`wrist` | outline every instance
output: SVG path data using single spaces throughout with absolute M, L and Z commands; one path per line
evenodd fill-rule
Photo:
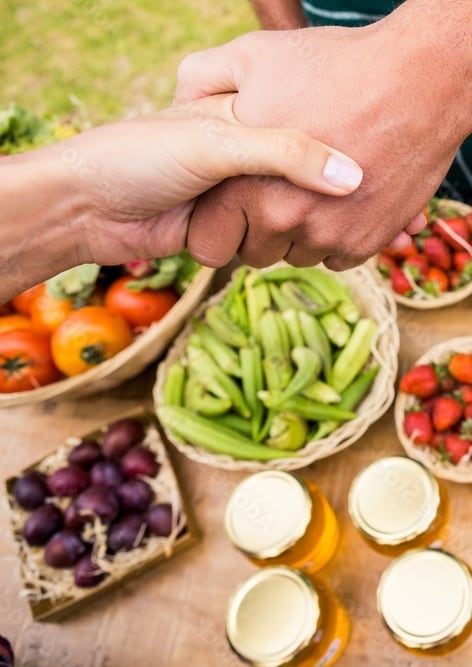
M 61 154 L 57 149 L 59 145 L 0 159 L 0 254 L 3 275 L 7 277 L 0 289 L 0 301 L 5 301 L 13 295 L 70 267 L 88 261 L 86 249 L 81 246 L 81 223 L 85 210 L 81 196 L 74 186 L 69 169 L 61 160 Z

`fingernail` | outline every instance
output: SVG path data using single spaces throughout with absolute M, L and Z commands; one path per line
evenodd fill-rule
M 360 184 L 363 177 L 362 169 L 353 161 L 341 155 L 332 154 L 328 157 L 323 170 L 323 177 L 326 182 L 338 188 L 349 191 L 356 189 Z

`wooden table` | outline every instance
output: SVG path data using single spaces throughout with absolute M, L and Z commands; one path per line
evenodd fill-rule
M 32 623 L 27 603 L 19 598 L 20 582 L 14 546 L 7 521 L 5 501 L 2 505 L 0 541 L 0 633 L 12 638 L 20 667 L 237 667 L 243 666 L 228 649 L 224 634 L 224 616 L 227 598 L 235 586 L 254 571 L 254 567 L 227 544 L 221 530 L 224 505 L 231 491 L 244 475 L 216 470 L 196 464 L 176 454 L 177 469 L 190 497 L 204 537 L 200 544 L 166 564 L 135 580 L 59 624 Z M 403 650 L 389 637 L 375 611 L 375 590 L 381 573 L 390 561 L 370 549 L 356 533 L 347 515 L 346 494 L 354 475 L 373 460 L 402 451 L 395 434 L 392 414 L 390 410 L 362 439 L 348 450 L 305 469 L 303 475 L 317 483 L 329 498 L 341 521 L 343 533 L 340 551 L 330 569 L 331 582 L 353 618 L 352 637 L 346 653 L 338 663 L 340 667 L 421 667 L 440 664 L 456 667 L 469 667 L 472 663 L 472 643 L 441 661 L 419 658 Z M 150 369 L 143 375 L 109 394 L 80 400 L 9 409 L 1 413 L 2 478 L 6 478 L 52 450 L 67 436 L 85 432 L 139 404 L 149 404 L 154 371 Z M 399 317 L 402 334 L 401 367 L 402 372 L 424 349 L 442 340 L 467 333 L 471 319 L 470 300 L 459 306 L 432 312 L 401 311 Z M 452 503 L 452 518 L 446 548 L 472 563 L 471 499 L 472 486 L 447 483 Z

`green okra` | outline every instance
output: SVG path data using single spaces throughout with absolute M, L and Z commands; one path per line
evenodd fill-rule
M 317 402 L 302 396 L 295 396 L 286 400 L 283 399 L 282 392 L 272 391 L 263 391 L 259 393 L 259 397 L 267 408 L 278 409 L 282 409 L 292 411 L 309 420 L 316 421 L 331 419 L 339 421 L 346 421 L 354 419 L 357 413 L 336 406 Z
M 303 347 L 305 343 L 302 332 L 297 310 L 293 308 L 282 310 L 281 314 L 284 321 L 289 335 L 291 346 L 292 348 L 297 347 Z
M 224 309 L 218 305 L 208 307 L 205 313 L 205 318 L 206 322 L 212 331 L 224 342 L 233 347 L 242 347 L 248 345 L 248 340 L 246 335 L 242 329 L 235 323 Z
M 246 302 L 250 333 L 254 340 L 259 341 L 259 335 L 260 331 L 259 324 L 263 313 L 271 307 L 271 299 L 268 287 L 265 283 L 254 284 L 261 272 L 254 269 L 246 276 L 245 280 Z
M 310 348 L 304 347 L 296 347 L 292 349 L 291 357 L 297 368 L 296 372 L 285 389 L 282 392 L 283 401 L 290 398 L 301 392 L 304 388 L 313 383 L 320 373 L 322 364 L 319 354 Z
M 243 394 L 252 414 L 251 419 L 251 434 L 255 440 L 260 429 L 264 411 L 264 407 L 258 397 L 258 392 L 263 389 L 263 371 L 260 347 L 254 346 L 240 349 L 240 361 L 242 373 L 242 382 Z
M 209 354 L 204 350 L 187 346 L 188 369 L 190 375 L 194 374 L 207 389 L 220 398 L 230 398 L 235 411 L 244 417 L 249 417 L 251 414 L 250 410 L 239 387 L 233 379 L 224 373 L 215 363 Z
M 195 318 L 192 322 L 193 327 L 199 336 L 203 347 L 210 355 L 213 359 L 221 368 L 225 372 L 236 377 L 241 377 L 241 370 L 238 353 L 230 346 L 223 342 L 206 324 Z
M 168 369 L 163 388 L 163 399 L 164 405 L 182 405 L 183 403 L 184 389 L 186 376 L 186 372 L 184 367 L 180 361 L 175 361 Z
M 212 420 L 198 415 L 187 409 L 179 406 L 160 406 L 157 411 L 158 416 L 164 427 L 185 441 L 217 454 L 229 456 L 235 459 L 252 460 L 269 460 L 297 456 L 293 451 L 277 450 L 256 442 L 235 431 Z
M 307 423 L 305 419 L 296 413 L 284 410 L 276 415 L 271 423 L 270 432 L 270 437 L 264 441 L 269 446 L 277 449 L 292 450 L 300 449 L 304 445 L 307 440 Z
M 228 311 L 231 318 L 239 328 L 243 331 L 245 335 L 250 335 L 249 327 L 249 323 L 247 309 L 245 299 L 245 295 L 242 293 L 235 294 L 231 305 Z
M 335 312 L 330 312 L 323 315 L 318 319 L 327 336 L 332 343 L 338 347 L 344 347 L 347 343 L 351 335 L 351 330 L 349 326 L 343 318 Z
M 330 383 L 336 391 L 341 392 L 351 383 L 366 363 L 371 353 L 371 344 L 378 327 L 376 322 L 370 318 L 363 318 L 358 321 L 346 346 L 342 349 L 333 366 L 331 374 Z
M 337 302 L 322 304 L 315 302 L 302 291 L 299 284 L 291 281 L 281 284 L 280 291 L 281 293 L 291 305 L 292 308 L 318 316 L 331 311 L 337 306 Z
M 325 379 L 329 379 L 331 371 L 331 365 L 332 361 L 331 354 L 331 346 L 328 338 L 317 318 L 302 311 L 299 311 L 299 318 L 303 336 L 307 346 L 319 354 L 322 362 Z
M 293 308 L 291 301 L 283 294 L 278 286 L 274 283 L 269 283 L 268 285 L 269 291 L 271 298 L 275 305 L 278 310 L 282 312 L 288 309 Z
M 284 389 L 289 383 L 293 374 L 292 365 L 290 359 L 290 341 L 288 332 L 284 320 L 279 312 L 270 310 L 266 310 L 262 315 L 259 322 L 259 336 L 261 343 L 264 357 L 262 362 L 266 383 L 269 389 Z
M 327 302 L 340 301 L 337 311 L 345 320 L 351 324 L 355 324 L 360 318 L 360 312 L 358 306 L 354 301 L 347 285 L 346 285 L 336 277 L 328 272 L 317 267 L 307 267 L 300 270 L 305 279 L 316 287 L 317 290 L 322 293 Z
M 214 417 L 213 420 L 216 423 L 231 429 L 246 436 L 250 438 L 252 437 L 252 428 L 251 421 L 238 415 L 233 412 L 227 412 L 227 413 Z
M 244 288 L 244 283 L 248 270 L 247 266 L 241 265 L 235 272 L 234 276 L 228 289 L 226 293 L 221 302 L 221 306 L 225 311 L 229 313 L 232 306 L 234 302 L 236 296 L 242 292 Z
M 380 366 L 376 366 L 360 373 L 353 381 L 342 393 L 338 406 L 347 410 L 355 410 L 359 404 L 367 394 L 379 370 Z M 338 428 L 340 422 L 335 420 L 320 421 L 314 432 L 309 438 L 311 440 L 318 440 L 325 437 Z
M 232 405 L 231 399 L 226 398 L 217 397 L 208 392 L 204 384 L 195 376 L 191 376 L 187 381 L 184 394 L 185 398 L 185 407 L 202 415 L 210 417 L 223 414 L 229 411 Z
M 312 400 L 322 402 L 320 403 L 335 404 L 339 404 L 341 397 L 341 395 L 337 392 L 328 384 L 320 380 L 316 380 L 314 383 L 304 388 L 301 392 L 302 395 Z

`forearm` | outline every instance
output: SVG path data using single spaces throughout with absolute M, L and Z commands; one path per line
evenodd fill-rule
M 270 30 L 285 30 L 298 28 L 307 26 L 307 22 L 302 10 L 301 2 L 298 0 L 251 0 L 253 7 L 263 29 Z
M 88 261 L 78 255 L 82 204 L 73 186 L 69 172 L 61 162 L 60 156 L 51 147 L 22 155 L 0 158 L 0 254 L 2 270 L 2 278 L 0 284 L 0 303 L 4 303 L 24 289 L 44 280 L 74 265 Z

